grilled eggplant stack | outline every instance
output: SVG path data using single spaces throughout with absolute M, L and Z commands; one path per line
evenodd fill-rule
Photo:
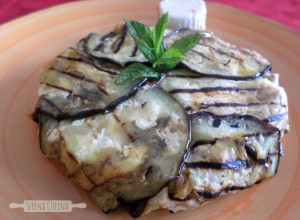
M 203 203 L 230 191 L 245 189 L 275 175 L 282 152 L 281 139 L 284 133 L 288 131 L 288 112 L 287 99 L 284 89 L 278 86 L 278 74 L 271 73 L 271 63 L 254 51 L 239 48 L 221 40 L 209 32 L 188 30 L 166 31 L 163 43 L 164 48 L 168 48 L 175 40 L 192 33 L 204 35 L 201 41 L 186 55 L 187 59 L 176 68 L 162 76 L 160 80 L 149 85 L 148 79 L 134 81 L 125 85 L 115 85 L 115 79 L 129 63 L 147 63 L 128 33 L 126 26 L 117 26 L 113 32 L 103 36 L 92 33 L 75 45 L 62 52 L 46 69 L 42 77 L 39 92 L 40 96 L 34 116 L 40 127 L 40 146 L 43 153 L 60 164 L 68 176 L 89 192 L 103 211 L 107 213 L 117 208 L 120 203 L 124 204 L 133 217 L 138 217 L 157 209 L 164 208 L 173 212 L 195 208 Z

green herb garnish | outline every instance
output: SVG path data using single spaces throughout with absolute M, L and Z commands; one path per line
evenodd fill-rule
M 195 46 L 199 42 L 202 37 L 201 35 L 190 35 L 186 36 L 179 40 L 177 40 L 165 51 L 162 44 L 163 37 L 167 22 L 168 18 L 168 14 L 164 14 L 157 22 L 154 29 L 152 30 L 145 25 L 139 22 L 135 21 L 131 21 L 124 19 L 127 26 L 129 30 L 129 33 L 134 40 L 138 48 L 148 61 L 152 64 L 152 68 L 140 63 L 135 63 L 130 65 L 126 67 L 116 79 L 116 84 L 118 85 L 125 84 L 138 78 L 160 78 L 161 73 L 165 73 L 176 67 L 178 63 L 186 59 L 185 54 Z

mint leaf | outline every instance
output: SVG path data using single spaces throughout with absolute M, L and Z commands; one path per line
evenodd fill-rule
M 153 69 L 145 65 L 139 63 L 135 63 L 126 67 L 120 74 L 116 79 L 115 83 L 118 85 L 120 85 L 125 84 L 138 78 L 158 78 L 162 75 L 159 73 L 158 73 Z
M 153 38 L 154 43 L 155 51 L 157 58 L 160 58 L 164 52 L 164 50 L 162 44 L 163 36 L 166 26 L 168 18 L 168 14 L 166 13 L 167 14 L 163 14 L 159 20 L 157 22 L 155 26 L 155 29 L 153 30 L 154 34 L 154 40 Z
M 132 21 L 124 19 L 129 30 L 129 33 L 134 40 L 137 46 L 141 52 L 149 62 L 153 63 L 157 59 L 156 55 L 153 40 L 153 33 L 150 28 L 149 28 L 145 25 L 141 23 L 136 21 Z
M 166 52 L 161 56 L 161 58 L 156 61 L 153 65 L 153 68 L 157 66 L 156 70 L 159 72 L 167 72 L 176 67 L 178 63 L 182 61 L 186 58 L 184 54 L 188 52 L 190 50 L 199 42 L 202 37 L 201 35 L 188 35 L 179 40 L 177 40 L 172 44 L 170 48 L 168 48 Z
M 178 49 L 184 54 L 186 53 L 194 47 L 195 47 L 197 43 L 201 40 L 202 36 L 203 35 L 189 35 L 175 41 L 169 49 L 173 47 L 174 48 Z
M 183 56 L 184 57 L 180 57 L 164 58 L 160 58 L 156 61 L 155 62 L 153 65 L 154 69 L 157 65 L 166 64 L 171 62 L 175 62 L 178 63 L 184 60 L 185 57 Z
M 176 67 L 177 64 L 182 61 L 186 58 L 184 54 L 182 53 L 180 49 L 176 48 L 171 46 L 162 56 L 162 57 L 155 62 L 153 66 L 155 67 L 157 65 L 156 71 L 157 69 L 157 71 L 162 73 L 167 72 L 175 67 Z
M 165 58 L 163 57 L 157 60 L 153 65 L 153 66 L 158 72 L 163 73 L 170 71 L 172 69 L 177 66 L 177 64 L 185 59 L 185 57 L 179 50 L 178 57 L 173 57 Z M 163 55 L 164 57 L 164 54 Z

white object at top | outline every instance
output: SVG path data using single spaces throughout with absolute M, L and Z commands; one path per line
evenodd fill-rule
M 202 30 L 206 28 L 206 17 L 207 11 L 205 2 L 202 0 L 164 0 L 160 2 L 159 9 L 159 17 L 163 14 L 168 12 L 168 19 L 167 28 L 174 29 L 186 28 L 198 30 Z

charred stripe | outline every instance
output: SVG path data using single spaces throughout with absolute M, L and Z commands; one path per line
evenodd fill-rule
M 202 46 L 207 47 L 221 55 L 224 55 L 236 60 L 241 61 L 239 62 L 243 62 L 243 60 L 234 56 L 233 54 L 229 54 L 223 51 L 217 49 L 209 45 L 206 45 L 202 43 L 199 43 L 197 44 Z
M 206 109 L 212 107 L 244 107 L 255 106 L 264 105 L 267 103 L 215 103 L 213 104 L 201 104 L 204 106 L 200 106 L 200 109 Z
M 191 52 L 195 53 L 200 56 L 203 57 L 203 58 L 208 60 L 211 61 L 211 59 L 210 58 L 206 56 L 202 53 L 196 50 L 193 50 L 192 48 Z
M 57 56 L 57 58 L 64 59 L 77 62 L 81 62 L 89 65 L 103 72 L 105 72 L 111 75 L 119 75 L 115 72 L 103 69 L 93 63 L 87 59 L 83 59 L 83 57 L 79 58 L 74 58 L 62 56 Z
M 102 42 L 98 45 L 97 46 L 94 50 L 95 51 L 99 51 L 105 44 Z
M 135 95 L 141 87 L 145 85 L 146 84 L 148 79 L 147 78 L 142 81 L 136 86 L 135 87 L 133 91 L 117 99 L 109 104 L 104 108 L 88 110 L 84 110 L 72 116 L 68 116 L 68 118 L 72 118 L 76 119 L 77 118 L 88 117 L 101 113 L 108 111 L 110 111 L 114 108 L 119 104 L 129 99 Z
M 209 199 L 216 198 L 224 191 L 228 193 L 230 191 L 239 190 L 243 190 L 249 187 L 235 186 L 231 186 L 217 192 L 213 192 L 199 191 L 197 193 L 198 196 L 201 197 Z
M 114 36 L 116 34 L 113 32 L 109 32 L 108 34 L 104 35 L 101 39 L 101 41 L 104 41 L 109 38 Z
M 272 66 L 270 65 L 269 65 L 263 70 L 254 74 L 255 75 L 247 76 L 236 76 L 230 75 L 214 74 L 201 72 L 191 68 L 184 62 L 183 62 L 178 65 L 185 69 L 186 69 L 193 73 L 198 74 L 203 77 L 209 77 L 213 78 L 222 79 L 239 80 L 248 80 L 255 79 L 263 75 L 267 72 L 271 71 Z
M 228 87 L 204 87 L 206 88 L 196 89 L 176 89 L 169 91 L 171 94 L 180 93 L 207 93 L 217 91 L 231 91 L 235 92 L 246 91 L 256 91 L 259 89 L 255 88 L 246 88 Z
M 60 90 L 70 93 L 68 94 L 71 95 L 78 97 L 82 99 L 85 99 L 91 101 L 95 101 L 93 100 L 83 96 L 82 95 L 74 94 L 72 90 L 68 89 L 55 85 L 47 83 L 45 83 L 46 86 L 54 88 Z
M 252 186 L 252 185 L 248 186 L 233 186 L 227 187 L 216 192 L 198 191 L 197 190 L 197 194 L 200 198 L 201 197 L 208 199 L 217 198 L 222 192 L 226 192 L 227 193 L 231 191 L 238 190 L 243 190 L 248 188 Z M 181 199 L 177 198 L 172 195 L 169 195 L 169 198 L 176 201 L 187 201 L 191 199 L 191 197 L 189 196 L 185 198 Z M 259 180 L 254 183 L 257 184 L 258 184 L 262 182 L 262 180 Z
M 41 100 L 45 101 L 46 103 L 55 109 L 58 113 L 59 114 L 63 113 L 62 112 L 60 108 L 55 104 L 51 101 L 44 97 L 41 97 Z M 39 109 L 42 111 L 43 111 L 43 109 Z
M 79 76 L 74 73 L 62 70 L 52 67 L 49 68 L 49 69 L 65 75 L 67 75 L 74 78 L 82 80 L 93 83 L 96 83 L 94 80 L 88 79 L 82 76 Z
M 120 40 L 116 48 L 113 52 L 116 53 L 118 53 L 122 46 L 124 42 L 127 32 L 127 27 L 125 24 L 122 31 L 122 34 L 120 38 Z
M 277 130 L 273 130 L 271 131 L 262 132 L 247 134 L 246 134 L 241 137 L 253 137 L 262 136 L 260 135 L 265 136 L 269 136 L 280 132 Z
M 139 47 L 135 46 L 130 57 L 135 57 L 137 52 L 138 48 Z
M 93 60 L 88 58 L 82 54 L 77 52 L 77 55 L 81 57 L 80 58 L 82 61 L 83 62 L 90 65 L 99 70 L 110 74 L 113 75 L 117 75 L 119 74 L 113 71 L 110 71 L 102 68 L 93 63 Z
M 220 163 L 202 162 L 186 162 L 185 164 L 187 168 L 193 168 L 212 169 L 219 169 L 217 170 L 226 169 L 239 170 L 243 168 L 249 168 L 251 167 L 251 163 L 248 161 L 239 161 L 241 160 L 234 161 L 230 161 L 230 160 L 225 163 Z

